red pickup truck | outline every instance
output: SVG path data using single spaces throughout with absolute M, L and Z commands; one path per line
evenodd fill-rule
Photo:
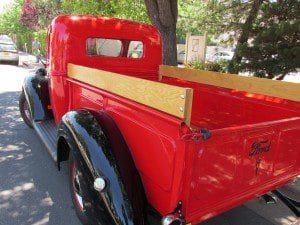
M 83 224 L 141 225 L 150 223 L 147 214 L 150 208 L 163 225 L 196 224 L 237 206 L 253 198 L 261 196 L 293 181 L 300 173 L 300 84 L 295 84 L 256 78 L 241 77 L 236 75 L 171 67 L 162 65 L 162 45 L 160 33 L 152 26 L 130 21 L 102 17 L 80 16 L 58 16 L 50 25 L 47 38 L 47 68 L 38 70 L 25 79 L 20 99 L 20 112 L 27 125 L 34 128 L 46 146 L 59 168 L 63 161 L 69 161 L 71 195 L 78 215 Z

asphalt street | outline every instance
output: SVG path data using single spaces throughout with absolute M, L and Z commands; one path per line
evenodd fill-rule
M 41 142 L 33 130 L 26 127 L 19 115 L 18 106 L 18 99 L 19 93 L 23 79 L 30 71 L 24 68 L 1 64 L 0 67 L 0 225 L 80 225 L 73 208 L 68 189 L 68 179 L 65 165 L 61 172 L 58 172 L 54 163 Z M 260 199 L 256 199 L 242 206 L 236 208 L 204 223 L 204 225 L 283 225 L 300 224 L 295 217 L 280 201 L 276 204 L 271 206 L 266 204 Z

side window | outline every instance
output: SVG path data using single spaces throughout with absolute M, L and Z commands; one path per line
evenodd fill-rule
M 138 41 L 131 41 L 129 45 L 127 57 L 130 58 L 136 58 L 138 59 L 143 57 L 144 51 L 144 47 L 142 42 Z
M 99 56 L 114 57 L 118 57 L 121 55 L 122 47 L 122 42 L 119 40 L 114 39 L 94 38 L 88 38 L 87 41 L 87 54 L 91 56 Z

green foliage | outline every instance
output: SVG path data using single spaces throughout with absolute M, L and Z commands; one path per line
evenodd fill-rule
M 205 62 L 200 62 L 194 61 L 196 62 L 191 62 L 185 65 L 186 68 L 192 69 L 203 70 L 219 72 L 227 72 L 227 63 L 226 61 L 214 62 L 209 62 L 203 63 Z
M 137 21 L 149 23 L 149 20 L 144 2 L 145 1 L 139 0 L 113 0 L 109 1 L 89 0 L 76 0 L 78 1 L 70 0 L 62 0 L 62 12 L 66 14 L 75 14 L 92 15 L 107 16 L 121 18 L 129 19 Z
M 177 35 L 179 39 L 184 39 L 187 33 L 198 34 L 204 34 L 206 31 L 209 35 L 209 39 L 212 39 L 214 34 L 216 34 L 219 29 L 219 25 L 222 20 L 222 15 L 220 11 L 222 4 L 217 1 L 210 0 L 206 2 L 207 1 L 191 0 L 179 0 L 179 16 L 177 26 Z
M 269 1 L 265 0 L 254 23 L 251 27 L 249 38 L 252 41 L 237 47 L 237 50 L 243 58 L 242 62 L 232 66 L 238 70 L 251 71 L 257 76 L 272 78 L 294 71 L 299 67 L 300 58 L 299 31 L 300 24 L 299 19 L 300 11 L 299 0 Z M 61 13 L 68 14 L 80 14 L 97 15 L 122 18 L 149 23 L 150 23 L 145 5 L 144 0 L 53 0 L 31 0 L 38 9 L 39 18 L 38 23 L 38 30 L 35 31 L 30 28 L 23 26 L 20 21 L 24 0 L 14 0 L 12 6 L 6 9 L 0 16 L 0 34 L 6 34 L 16 37 L 16 43 L 19 49 L 23 49 L 25 43 L 27 43 L 28 49 L 31 50 L 31 43 L 35 35 L 42 45 L 42 53 L 45 54 L 46 36 L 46 30 L 52 19 Z M 224 0 L 220 1 L 212 0 L 205 1 L 193 0 L 178 0 L 178 8 L 179 14 L 177 26 L 177 35 L 179 40 L 184 40 L 188 32 L 195 34 L 201 34 L 208 33 L 209 43 L 215 42 L 218 35 L 225 32 L 227 34 L 227 42 L 232 43 L 239 36 L 253 4 L 254 0 Z M 220 62 L 216 64 L 210 63 L 193 63 L 187 66 L 195 68 L 217 71 L 226 71 L 228 66 Z
M 111 1 L 88 0 L 75 0 L 77 1 L 71 0 L 63 0 L 62 3 L 62 12 L 66 14 L 76 14 L 93 15 L 110 16 L 114 14 L 114 11 L 112 7 Z
M 26 27 L 21 24 L 20 20 L 22 13 L 22 7 L 24 3 L 24 0 L 15 0 L 13 6 L 0 15 L 0 33 L 15 36 L 17 40 L 16 43 L 19 49 L 23 49 L 26 42 L 30 52 L 31 50 L 31 43 L 33 39 L 33 36 L 36 36 L 41 44 L 42 50 L 41 49 L 42 54 L 45 54 L 46 44 L 46 30 L 52 19 L 61 13 L 70 14 L 74 14 L 97 15 L 114 17 L 130 19 L 147 23 L 150 23 L 147 13 L 145 5 L 143 0 L 113 0 L 109 1 L 89 0 L 46 0 L 33 0 L 32 3 L 36 7 L 38 15 L 38 24 L 36 24 L 35 28 L 31 27 Z
M 33 31 L 30 29 L 24 26 L 20 23 L 20 17 L 22 9 L 23 1 L 24 0 L 16 0 L 13 5 L 0 15 L 0 33 L 16 37 L 16 44 L 18 48 L 18 49 L 23 50 L 24 48 L 24 43 L 28 43 L 29 48 L 30 47 L 32 38 Z
M 196 61 L 192 62 L 190 62 L 186 64 L 185 65 L 186 68 L 190 69 L 205 70 L 205 63 Z
M 46 54 L 46 42 L 47 34 L 47 30 L 41 30 L 37 32 L 35 32 L 35 36 L 37 39 L 41 44 L 41 54 L 45 56 Z
M 39 18 L 37 26 L 38 30 L 37 31 L 46 29 L 54 17 L 61 13 L 68 14 L 75 14 L 96 15 L 113 17 L 129 19 L 146 23 L 150 23 L 144 0 L 109 0 L 111 1 L 100 0 L 32 0 L 32 4 L 34 4 L 38 10 Z M 221 20 L 221 14 L 218 12 L 221 5 L 218 3 L 213 3 L 213 0 L 209 0 L 209 4 L 202 1 L 194 0 L 179 0 L 179 17 L 177 29 L 177 36 L 184 41 L 187 32 L 191 32 L 195 34 L 204 34 L 205 32 L 209 32 L 209 40 L 213 39 L 213 34 L 215 34 L 217 30 L 214 24 Z M 5 26 L 3 30 L 4 33 L 15 34 L 20 38 L 18 45 L 23 47 L 25 39 L 29 43 L 29 38 L 24 38 L 29 35 L 23 35 L 24 29 L 29 32 L 33 32 L 32 29 L 24 27 L 20 23 L 20 16 L 23 3 L 23 0 L 15 0 L 15 9 L 5 13 L 4 23 L 0 22 L 0 26 Z M 12 32 L 8 32 L 8 25 L 13 27 L 9 30 Z
M 245 22 L 250 13 L 252 5 L 255 0 L 223 0 L 219 2 L 218 7 L 216 7 L 215 12 L 218 16 L 219 20 L 214 23 L 213 25 L 216 30 L 217 34 L 226 34 L 220 41 L 225 44 L 234 44 L 238 38 L 245 24 Z
M 300 66 L 300 44 L 299 40 L 300 30 L 300 21 L 299 17 L 300 13 L 300 2 L 296 0 L 286 0 L 284 1 L 278 1 L 264 4 L 257 20 L 252 29 L 251 34 L 252 41 L 241 46 L 237 49 L 244 59 L 241 64 L 242 69 L 253 72 L 256 76 L 260 77 L 273 78 L 278 76 L 281 80 L 287 73 L 296 71 Z
M 33 33 L 30 31 L 26 31 L 28 32 L 21 33 L 17 33 L 16 36 L 16 44 L 18 49 L 21 50 L 25 51 L 25 43 L 27 44 L 27 48 L 28 52 L 31 52 L 31 42 L 33 38 Z
M 62 5 L 61 4 L 61 0 L 50 0 L 52 1 L 46 0 L 33 0 L 34 3 L 38 9 L 39 17 L 38 25 L 41 30 L 46 29 L 47 29 L 53 18 L 54 18 L 60 14 L 61 14 L 61 9 Z
M 66 14 L 77 14 L 92 15 L 111 16 L 119 18 L 123 18 L 146 23 L 150 23 L 146 8 L 143 0 L 112 0 L 108 1 L 90 0 L 62 0 L 62 12 Z M 203 34 L 206 32 L 210 33 L 209 38 L 212 39 L 212 35 L 216 33 L 217 31 L 215 24 L 220 22 L 222 18 L 221 13 L 219 13 L 221 5 L 210 0 L 208 4 L 202 1 L 194 0 L 179 0 L 179 16 L 177 28 L 177 36 L 181 39 L 185 39 L 187 31 L 196 34 Z
M 14 4 L 3 13 L 0 16 L 0 33 L 9 35 L 26 32 L 30 30 L 29 29 L 23 26 L 20 22 L 21 9 L 23 2 L 24 1 L 15 1 Z
M 118 18 L 122 18 L 129 19 L 140 22 L 148 23 L 149 24 L 150 23 L 149 16 L 148 18 L 146 7 L 144 3 L 144 0 L 113 0 L 115 1 L 111 1 L 113 5 L 115 12 L 114 16 Z

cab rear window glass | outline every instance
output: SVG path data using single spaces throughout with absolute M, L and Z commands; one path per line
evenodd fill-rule
M 128 58 L 142 58 L 143 56 L 143 43 L 139 41 L 130 41 L 127 55 Z
M 122 47 L 122 42 L 119 40 L 112 39 L 96 38 L 89 38 L 87 41 L 87 53 L 88 55 L 97 56 L 116 57 L 119 57 L 121 53 Z
M 144 51 L 144 46 L 142 42 L 141 41 L 121 40 L 116 39 L 94 38 L 88 38 L 86 42 L 86 47 L 87 55 L 92 56 L 113 57 L 122 57 L 138 59 L 143 57 Z

